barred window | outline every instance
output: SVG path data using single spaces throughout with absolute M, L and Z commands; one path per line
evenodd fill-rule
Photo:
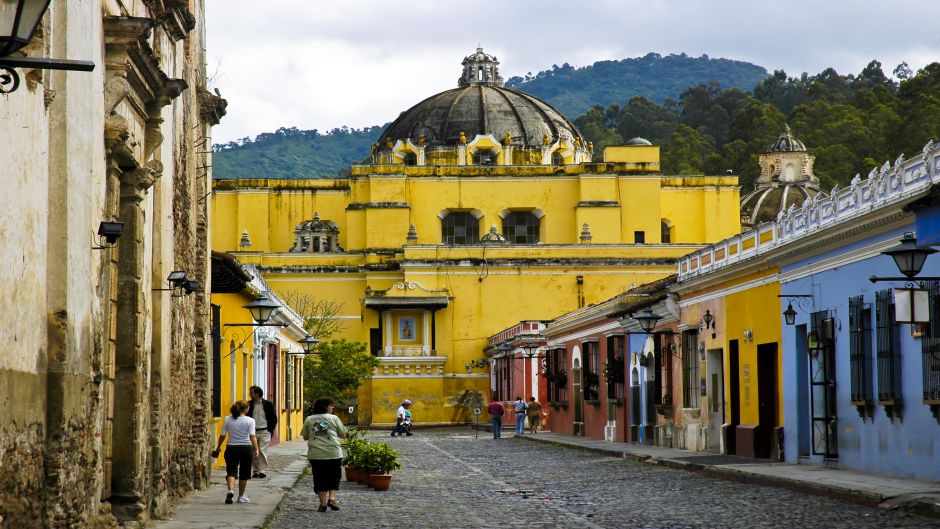
M 682 339 L 683 393 L 683 402 L 682 406 L 686 408 L 694 408 L 698 406 L 699 386 L 699 363 L 697 357 L 698 334 L 696 330 L 682 332 Z
M 607 393 L 608 399 L 625 399 L 625 379 L 624 336 L 611 336 L 607 338 L 607 363 L 605 367 L 605 377 L 607 384 Z
M 504 401 L 512 400 L 511 394 L 512 394 L 511 380 L 512 376 L 512 357 L 500 357 L 495 360 L 494 368 L 495 386 L 495 394 L 494 399 Z
M 926 327 L 922 342 L 923 399 L 927 404 L 934 405 L 940 404 L 940 282 L 934 281 L 929 281 L 924 284 L 929 293 L 929 323 Z
M 901 370 L 900 326 L 895 320 L 895 309 L 891 289 L 876 292 L 877 347 L 878 389 L 878 401 L 885 404 L 898 404 L 902 399 Z
M 871 310 L 864 302 L 864 295 L 849 298 L 850 356 L 851 388 L 851 399 L 854 404 L 861 405 L 871 404 L 873 398 L 872 377 L 872 343 Z
M 555 403 L 563 403 L 567 401 L 567 376 L 565 354 L 565 349 L 556 349 L 549 352 L 547 359 L 548 385 L 547 385 L 549 401 Z
M 449 212 L 442 220 L 442 238 L 443 244 L 450 245 L 465 245 L 476 244 L 479 240 L 479 223 L 478 219 L 468 212 Z
M 515 244 L 535 244 L 539 242 L 540 219 L 531 212 L 524 211 L 510 212 L 503 220 L 503 235 L 508 243 Z
M 836 387 L 835 350 L 835 320 L 830 312 L 825 310 L 812 313 L 809 342 L 810 397 L 811 401 L 813 453 L 830 457 L 838 457 L 838 440 Z
M 585 401 L 595 401 L 599 400 L 599 382 L 600 378 L 599 371 L 599 348 L 597 342 L 585 342 L 583 345 L 583 397 Z

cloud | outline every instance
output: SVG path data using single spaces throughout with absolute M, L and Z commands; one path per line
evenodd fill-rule
M 246 0 L 206 0 L 209 72 L 221 61 L 221 71 L 215 82 L 229 102 L 229 113 L 213 133 L 217 143 L 272 130 L 282 126 L 326 130 L 343 125 L 362 127 L 385 123 L 425 97 L 456 86 L 462 58 L 479 44 L 500 58 L 503 78 L 551 68 L 553 64 L 587 65 L 597 60 L 642 56 L 649 52 L 703 55 L 749 61 L 771 70 L 784 69 L 789 74 L 816 73 L 831 65 L 841 73 L 857 73 L 873 58 L 881 61 L 888 75 L 903 60 L 916 69 L 940 57 L 940 39 L 923 22 L 940 18 L 940 3 L 915 0 L 896 0 L 892 3 L 851 0 L 769 2 L 702 0 L 598 0 L 576 3 L 541 0 L 526 0 L 476 5 L 444 0 L 415 0 L 405 3 L 370 0 L 274 0 L 259 8 L 258 2 Z

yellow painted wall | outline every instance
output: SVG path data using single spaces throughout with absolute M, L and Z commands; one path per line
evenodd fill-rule
M 651 170 L 658 170 L 660 161 L 660 147 L 655 145 L 641 146 L 612 145 L 604 147 L 603 154 L 603 162 L 619 162 L 636 163 L 655 164 L 656 168 L 651 168 Z
M 484 166 L 450 167 L 376 166 L 352 167 L 350 179 L 285 181 L 250 180 L 214 182 L 213 202 L 213 249 L 234 252 L 241 261 L 260 265 L 270 286 L 281 295 L 291 289 L 341 302 L 342 337 L 368 343 L 370 329 L 378 327 L 378 312 L 364 307 L 367 287 L 373 292 L 385 290 L 400 282 L 420 284 L 416 291 L 441 291 L 451 298 L 447 307 L 436 311 L 436 355 L 445 358 L 441 376 L 374 378 L 359 391 L 359 419 L 364 423 L 391 423 L 402 398 L 414 400 L 415 421 L 430 423 L 466 420 L 448 402 L 470 388 L 488 395 L 489 379 L 466 374 L 465 363 L 482 358 L 487 337 L 523 319 L 551 319 L 587 304 L 601 302 L 629 288 L 675 273 L 674 260 L 701 246 L 735 234 L 739 226 L 736 177 L 669 177 L 637 173 L 637 166 L 626 162 L 555 166 Z M 473 211 L 478 217 L 481 237 L 493 225 L 502 230 L 501 212 L 537 209 L 542 213 L 539 245 L 441 246 L 441 212 L 447 210 Z M 345 254 L 287 253 L 294 242 L 294 228 L 316 214 L 337 224 Z M 664 217 L 674 224 L 673 244 L 660 245 L 660 222 Z M 416 323 L 414 347 L 422 345 L 422 314 L 411 311 Z M 579 244 L 582 224 L 590 224 L 592 244 Z M 418 244 L 406 244 L 409 224 L 416 225 Z M 251 248 L 240 248 L 238 244 L 243 229 L 249 230 Z M 633 244 L 635 231 L 645 231 L 647 244 Z M 392 346 L 398 345 L 398 322 L 394 321 Z

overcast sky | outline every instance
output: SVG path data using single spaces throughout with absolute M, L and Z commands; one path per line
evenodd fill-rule
M 293 126 L 324 131 L 344 125 L 358 128 L 390 122 L 402 111 L 433 94 L 457 86 L 461 60 L 479 45 L 499 58 L 503 78 L 551 68 L 552 64 L 590 65 L 593 61 L 641 56 L 650 53 L 683 53 L 748 61 L 772 70 L 783 69 L 792 76 L 805 72 L 816 73 L 832 65 L 840 74 L 857 73 L 872 59 L 880 60 L 887 75 L 903 60 L 915 70 L 940 58 L 940 0 L 774 0 L 583 0 L 579 2 L 520 0 L 474 3 L 445 0 L 411 0 L 407 2 L 359 0 L 207 0 L 208 68 L 212 81 L 229 103 L 227 115 L 213 131 L 217 143 Z

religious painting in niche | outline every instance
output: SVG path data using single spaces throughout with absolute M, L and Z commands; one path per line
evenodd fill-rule
M 400 317 L 398 321 L 399 325 L 398 341 L 414 341 L 416 332 L 415 327 L 415 317 Z

